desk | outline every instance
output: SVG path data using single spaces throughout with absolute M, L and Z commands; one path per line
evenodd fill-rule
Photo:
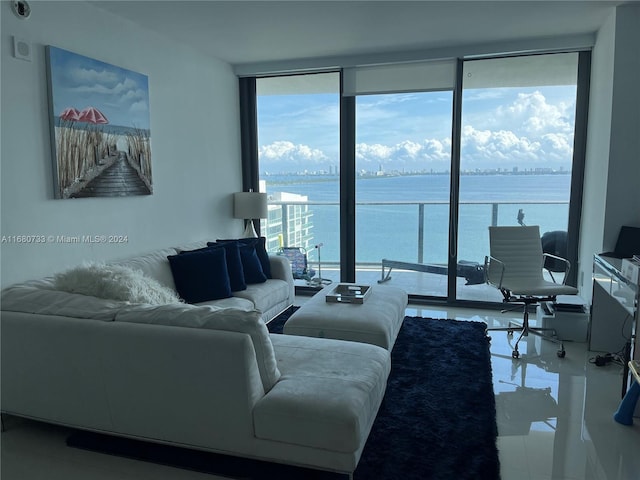
M 622 353 L 624 358 L 624 367 L 622 395 L 626 394 L 629 374 L 627 363 L 630 358 L 640 359 L 640 349 L 637 331 L 639 313 L 640 289 L 639 285 L 628 280 L 621 273 L 622 260 L 595 254 L 593 268 L 593 292 L 590 329 L 589 350 L 594 351 L 616 353 Z

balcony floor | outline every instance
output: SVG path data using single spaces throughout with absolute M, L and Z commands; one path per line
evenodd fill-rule
M 393 269 L 389 279 L 383 283 L 403 289 L 409 294 L 433 297 L 446 297 L 447 287 L 447 276 L 437 274 Z M 464 300 L 502 303 L 502 296 L 497 289 L 486 284 L 466 285 L 465 278 L 457 277 L 457 287 L 458 299 Z M 366 266 L 367 267 L 357 266 L 356 273 L 356 283 L 376 285 L 382 277 L 382 267 Z M 326 266 L 321 267 L 322 278 L 337 284 L 340 280 L 340 272 L 338 266 Z M 303 280 L 295 280 L 296 286 L 307 286 L 307 282 Z M 318 266 L 312 265 L 316 273 L 315 279 L 317 279 Z

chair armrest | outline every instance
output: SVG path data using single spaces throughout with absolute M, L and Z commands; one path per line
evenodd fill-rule
M 496 258 L 489 255 L 485 257 L 484 268 L 485 274 L 485 278 L 487 283 L 494 286 L 499 289 L 501 289 L 505 270 L 505 263 Z
M 547 264 L 546 263 L 547 258 L 558 261 L 563 262 L 565 266 L 564 273 L 564 275 L 562 283 L 564 285 L 566 282 L 567 274 L 570 269 L 571 265 L 569 261 L 567 259 L 551 254 L 547 253 L 543 253 L 543 265 Z M 550 275 L 553 280 L 555 283 L 555 277 L 554 279 L 553 274 Z

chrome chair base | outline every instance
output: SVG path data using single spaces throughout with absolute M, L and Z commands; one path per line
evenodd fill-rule
M 513 347 L 512 356 L 515 360 L 521 356 L 518 347 L 520 340 L 530 334 L 539 336 L 544 339 L 555 343 L 559 345 L 559 349 L 556 354 L 560 358 L 565 358 L 566 352 L 563 341 L 557 338 L 557 333 L 554 328 L 531 327 L 529 324 L 529 316 L 528 307 L 539 302 L 539 299 L 534 302 L 523 301 L 524 305 L 524 315 L 522 325 L 516 322 L 510 321 L 507 327 L 497 327 L 487 328 L 485 332 L 494 331 L 506 331 L 509 336 L 513 336 L 515 331 L 521 331 Z M 514 309 L 502 310 L 503 313 Z M 549 331 L 551 335 L 544 333 Z M 487 334 L 489 340 L 492 338 Z

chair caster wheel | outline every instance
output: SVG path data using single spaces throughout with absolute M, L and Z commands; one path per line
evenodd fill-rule
M 564 350 L 558 350 L 557 352 L 557 356 L 560 358 L 564 358 L 566 355 L 566 351 Z
M 519 352 L 516 350 L 515 349 L 512 353 L 512 357 L 515 359 L 518 359 L 520 356 Z

